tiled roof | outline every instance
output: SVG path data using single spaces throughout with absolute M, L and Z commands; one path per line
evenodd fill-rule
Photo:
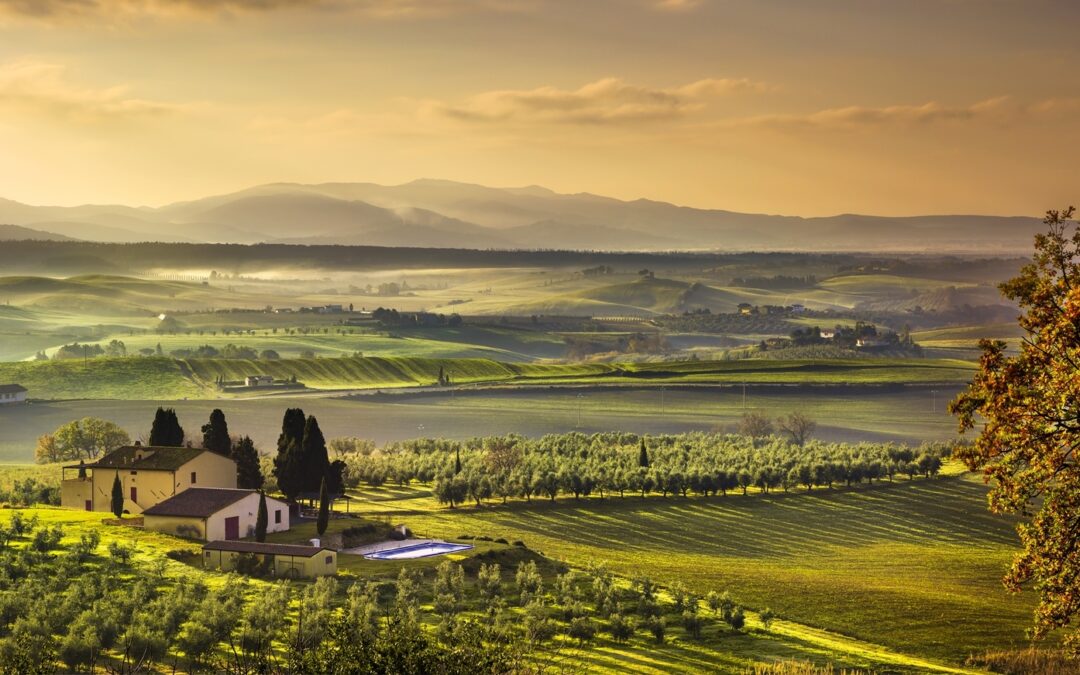
M 15 393 L 20 393 L 29 391 L 24 387 L 17 384 L 0 384 L 0 394 Z
M 93 463 L 86 465 L 90 468 L 108 468 L 142 470 L 163 470 L 174 471 L 201 454 L 210 451 L 199 448 L 173 447 L 140 446 L 125 446 L 117 449 L 103 456 Z
M 203 546 L 204 550 L 213 550 L 235 552 L 243 552 L 264 554 L 298 556 L 310 558 L 323 551 L 333 551 L 329 548 L 298 545 L 290 545 L 244 541 L 229 540 L 211 542 Z
M 258 494 L 255 490 L 219 488 L 189 488 L 143 511 L 143 515 L 198 517 L 208 517 L 251 494 Z

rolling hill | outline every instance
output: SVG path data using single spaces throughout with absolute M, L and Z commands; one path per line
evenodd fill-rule
M 644 199 L 626 201 L 585 193 L 563 195 L 541 187 L 497 188 L 438 180 L 420 180 L 396 186 L 356 183 L 301 184 L 279 183 L 160 207 L 94 206 L 61 207 L 33 206 L 0 199 L 0 222 L 95 241 L 189 241 L 213 243 L 282 243 L 520 249 L 653 250 L 787 250 L 798 240 L 800 249 L 820 251 L 912 251 L 1007 253 L 1029 250 L 1033 234 L 1042 228 L 1038 218 L 961 215 L 886 217 L 851 214 L 808 218 L 693 208 Z

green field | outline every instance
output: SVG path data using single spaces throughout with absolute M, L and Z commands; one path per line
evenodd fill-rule
M 960 665 L 969 654 L 1025 645 L 1024 631 L 1031 619 L 1033 596 L 1007 594 L 999 582 L 1018 543 L 1010 521 L 987 513 L 984 487 L 970 478 L 946 477 L 927 481 L 902 482 L 852 490 L 822 490 L 809 494 L 704 498 L 591 499 L 449 510 L 437 507 L 427 491 L 418 488 L 363 490 L 365 512 L 407 523 L 423 535 L 449 537 L 467 534 L 521 539 L 550 556 L 576 565 L 599 559 L 626 576 L 646 574 L 669 583 L 678 580 L 701 592 L 725 588 L 754 608 L 771 607 L 786 619 L 881 645 L 901 653 Z
M 765 360 L 542 364 L 505 362 L 488 359 L 442 359 L 407 357 L 349 357 L 314 359 L 249 360 L 237 359 L 175 359 L 155 357 L 130 357 L 56 361 L 0 363 L 0 382 L 18 382 L 29 389 L 31 399 L 47 400 L 81 398 L 140 400 L 153 399 L 218 398 L 222 394 L 213 386 L 219 377 L 234 381 L 251 374 L 269 374 L 279 381 L 293 377 L 312 389 L 343 390 L 428 386 L 435 384 L 441 367 L 457 385 L 506 384 L 515 385 L 730 384 L 817 385 L 880 385 L 889 384 L 956 385 L 969 381 L 975 366 L 970 362 L 948 359 L 909 359 L 801 360 L 797 361 Z

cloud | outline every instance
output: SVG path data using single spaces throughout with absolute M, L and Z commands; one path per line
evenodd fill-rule
M 530 6 L 532 0 L 0 0 L 0 16 L 57 21 L 88 18 L 123 19 L 144 16 L 167 16 L 233 14 L 295 9 L 335 10 L 383 18 L 429 16 L 480 10 L 501 11 L 518 10 Z
M 656 9 L 663 11 L 686 11 L 695 9 L 703 4 L 703 0 L 652 0 L 651 5 Z
M 511 121 L 582 124 L 627 123 L 678 118 L 703 108 L 709 99 L 737 92 L 763 91 L 767 86 L 747 79 L 703 79 L 676 88 L 654 88 L 630 84 L 619 78 L 606 78 L 585 85 L 573 91 L 550 86 L 527 90 L 496 90 L 475 95 L 462 104 L 455 105 L 443 102 L 427 102 L 427 111 L 441 117 L 470 122 L 488 122 Z
M 826 109 L 803 115 L 783 114 L 763 115 L 725 120 L 725 124 L 732 126 L 754 126 L 793 129 L 853 129 L 873 127 L 926 125 L 940 122 L 961 121 L 996 118 L 1002 120 L 1015 116 L 1020 111 L 1009 104 L 1009 97 L 996 97 L 966 106 L 948 106 L 933 101 L 920 105 L 897 105 L 881 107 L 861 106 L 849 106 Z
M 67 121 L 89 122 L 159 116 L 179 110 L 178 106 L 139 98 L 129 95 L 127 86 L 115 86 L 97 89 L 77 86 L 68 81 L 65 67 L 57 64 L 24 60 L 0 64 L 0 108 L 27 111 L 35 114 L 62 118 Z

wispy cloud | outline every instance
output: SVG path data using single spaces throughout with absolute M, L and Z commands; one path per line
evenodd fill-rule
M 0 16 L 58 21 L 97 18 L 109 20 L 134 18 L 141 16 L 172 16 L 253 13 L 295 9 L 335 10 L 383 18 L 430 16 L 467 11 L 493 11 L 518 10 L 531 6 L 532 0 L 0 0 Z
M 26 111 L 38 115 L 62 118 L 66 121 L 89 122 L 157 116 L 179 111 L 179 106 L 140 98 L 130 95 L 127 87 L 122 85 L 99 88 L 79 86 L 68 80 L 65 66 L 45 62 L 22 60 L 0 64 L 0 108 Z
M 428 111 L 438 116 L 469 122 L 488 122 L 511 121 L 583 124 L 626 123 L 677 118 L 704 107 L 709 99 L 738 92 L 764 91 L 768 86 L 748 79 L 704 79 L 674 88 L 656 88 L 630 84 L 619 78 L 606 78 L 585 85 L 577 89 L 571 90 L 548 86 L 527 90 L 496 90 L 475 95 L 463 103 L 429 102 L 425 104 Z
M 723 124 L 731 126 L 753 126 L 789 129 L 852 129 L 904 125 L 923 125 L 942 122 L 997 118 L 1002 120 L 1015 115 L 1020 109 L 1009 105 L 1011 98 L 1004 96 L 984 100 L 967 106 L 950 106 L 931 101 L 920 105 L 896 105 L 879 107 L 867 106 L 850 106 L 830 108 L 806 114 L 769 114 L 724 120 Z

